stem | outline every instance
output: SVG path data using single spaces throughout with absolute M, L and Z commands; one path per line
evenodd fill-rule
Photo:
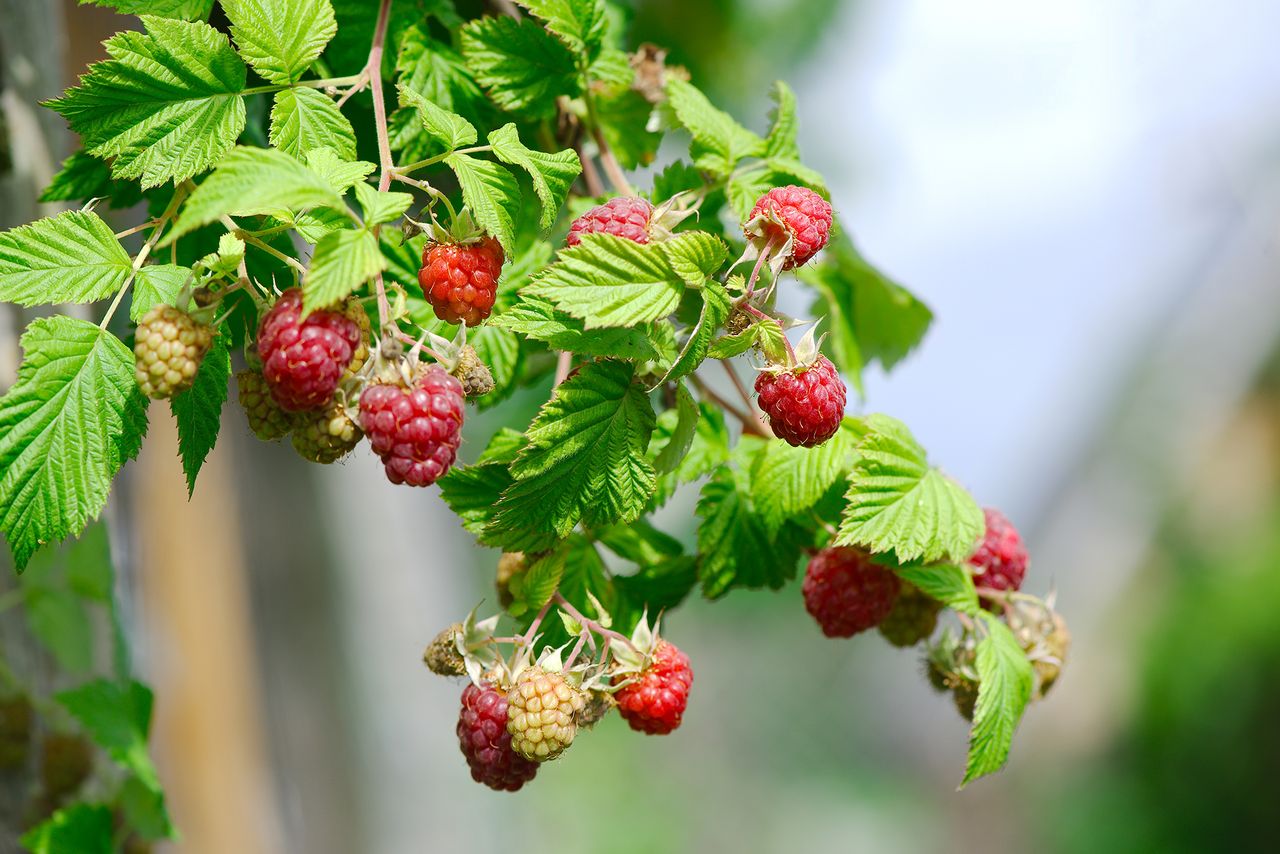
M 175 188 L 174 195 L 165 210 L 155 222 L 154 228 L 133 262 L 130 273 L 113 300 L 100 324 L 100 328 L 106 329 L 119 305 L 158 241 L 166 225 L 176 214 L 178 208 L 187 195 L 187 190 L 183 185 Z
M 747 389 L 729 361 L 722 361 L 721 363 L 728 374 L 734 386 L 746 407 L 747 411 L 752 415 L 760 430 L 761 435 L 768 437 L 773 437 L 773 431 L 758 411 Z
M 744 432 L 767 438 L 773 438 L 772 432 L 757 418 L 743 411 L 711 389 L 697 375 L 691 375 L 690 379 L 703 398 L 717 405 L 738 419 L 743 428 Z
M 286 89 L 302 87 L 319 89 L 330 88 L 339 88 L 345 86 L 357 85 L 361 82 L 362 74 L 341 77 L 299 81 L 295 83 L 289 84 L 266 85 L 243 90 L 240 94 L 245 95 L 268 94 L 279 92 Z
M 583 168 L 583 177 L 589 195 L 595 199 L 605 194 L 605 190 L 593 160 L 585 154 L 580 142 L 576 149 Z
M 525 633 L 520 638 L 520 644 L 526 646 L 532 642 L 538 628 L 554 602 L 555 597 L 552 597 L 544 604 Z
M 382 78 L 382 62 L 392 0 L 381 0 L 372 44 L 365 69 L 368 75 L 372 91 L 377 139 L 381 171 L 378 192 L 388 192 L 394 172 L 394 162 L 390 148 Z M 385 337 L 387 327 L 392 324 L 390 306 L 382 273 L 380 271 L 375 278 L 375 286 L 378 302 L 380 330 Z M 380 226 L 373 229 L 376 238 L 380 230 Z
M 588 90 L 583 96 L 587 111 L 587 116 L 592 136 L 599 150 L 600 159 L 606 174 L 615 190 L 621 194 L 631 196 L 634 192 L 605 138 L 601 129 L 593 98 Z
M 404 175 L 443 161 L 452 154 L 470 154 L 487 152 L 493 150 L 491 145 L 479 145 L 450 152 L 432 157 L 403 166 L 398 167 L 394 170 L 397 176 Z
M 590 633 L 585 632 L 579 636 L 577 643 L 576 643 L 568 659 L 564 662 L 563 669 L 566 671 L 572 667 L 588 638 L 591 637 Z
M 299 260 L 276 249 L 252 233 L 242 229 L 229 215 L 220 217 L 220 222 L 230 231 L 238 236 L 247 243 L 252 245 L 292 267 L 301 275 L 306 273 L 307 269 Z
M 553 386 L 553 390 L 565 381 L 571 371 L 572 365 L 572 353 L 568 351 L 563 351 L 558 354 L 557 367 Z
M 632 649 L 636 649 L 631 640 L 624 635 L 601 625 L 596 621 L 586 617 L 582 614 L 557 591 L 551 599 L 573 619 L 586 628 L 606 638 L 619 640 Z
M 142 224 L 126 230 L 114 234 L 117 239 L 122 239 L 145 230 L 156 225 L 156 220 L 150 220 Z
M 769 241 L 761 251 L 757 259 L 747 284 L 743 298 L 743 302 L 747 302 L 751 299 L 761 271 L 764 264 L 775 247 L 773 242 Z

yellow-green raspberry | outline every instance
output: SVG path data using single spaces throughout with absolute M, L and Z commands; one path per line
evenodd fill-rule
M 572 743 L 577 731 L 576 717 L 584 708 L 586 700 L 582 692 L 568 683 L 563 674 L 546 671 L 534 665 L 521 673 L 508 693 L 508 732 L 512 737 L 512 749 L 531 760 L 544 761 L 556 758 Z
M 338 461 L 351 452 L 363 438 L 363 432 L 339 402 L 335 401 L 323 410 L 296 414 L 291 443 L 301 457 L 315 463 L 328 464 Z
M 265 379 L 260 371 L 242 371 L 236 374 L 239 402 L 244 410 L 251 430 L 257 437 L 265 441 L 273 441 L 288 435 L 294 425 L 293 415 L 282 409 L 275 401 L 270 392 Z
M 893 645 L 899 647 L 909 647 L 929 638 L 936 628 L 941 604 L 913 586 L 904 583 L 898 597 L 888 615 L 878 627 L 879 632 Z
M 135 338 L 135 375 L 138 385 L 146 396 L 154 399 L 167 398 L 191 387 L 204 357 L 212 345 L 213 329 L 173 306 L 156 304 L 138 322 Z

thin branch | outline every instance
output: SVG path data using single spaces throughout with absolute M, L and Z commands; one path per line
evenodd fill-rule
M 133 261 L 129 274 L 110 305 L 100 324 L 100 328 L 106 329 L 115 312 L 164 231 L 164 227 L 176 214 L 178 208 L 189 193 L 185 186 L 175 187 L 174 195 L 165 210 L 155 222 L 154 229 Z
M 605 189 L 593 160 L 586 154 L 580 142 L 577 147 L 577 152 L 583 168 L 583 178 L 589 195 L 594 198 L 605 195 Z
M 728 374 L 734 386 L 745 405 L 748 412 L 750 412 L 759 427 L 760 434 L 770 438 L 774 436 L 772 429 L 758 411 L 746 387 L 729 361 L 723 359 L 721 363 Z
M 572 366 L 572 353 L 569 351 L 563 351 L 558 354 L 557 366 L 553 386 L 553 390 L 563 383 L 571 372 Z
M 390 148 L 386 109 L 382 78 L 382 65 L 392 0 L 381 0 L 373 40 L 365 70 L 369 77 L 372 93 L 381 172 L 378 188 L 379 192 L 388 192 L 394 172 L 394 160 Z M 375 278 L 375 286 L 378 302 L 380 330 L 385 337 L 387 327 L 393 323 L 383 275 L 380 271 Z M 375 227 L 375 237 L 381 227 Z
M 630 638 L 620 633 L 605 627 L 596 621 L 586 617 L 580 612 L 557 591 L 551 599 L 573 619 L 586 628 L 606 638 L 619 640 L 632 649 L 636 649 Z
M 738 419 L 745 432 L 767 438 L 773 438 L 772 432 L 767 429 L 760 420 L 743 411 L 710 388 L 697 375 L 691 375 L 690 380 L 703 398 L 715 404 Z

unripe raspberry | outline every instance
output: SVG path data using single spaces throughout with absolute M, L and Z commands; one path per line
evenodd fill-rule
M 139 386 L 146 396 L 153 399 L 166 398 L 192 387 L 201 362 L 213 343 L 213 329 L 195 320 L 183 311 L 168 305 L 156 305 L 146 312 L 137 325 L 134 349 L 135 357 L 135 376 Z
M 259 371 L 239 371 L 236 376 L 239 402 L 244 410 L 251 430 L 257 437 L 265 441 L 272 441 L 282 438 L 292 430 L 294 422 L 292 414 L 285 411 L 276 403 L 264 378 Z
M 465 661 L 457 649 L 457 641 L 463 630 L 461 624 L 455 623 L 439 633 L 425 649 L 423 659 L 429 670 L 437 675 L 448 676 L 460 676 L 466 673 Z M 505 729 L 505 716 L 502 723 Z
M 826 637 L 848 637 L 877 626 L 888 616 L 899 593 L 900 581 L 892 571 L 871 561 L 867 555 L 859 550 L 845 547 L 829 547 L 818 552 L 809 563 L 802 586 L 806 608 L 818 623 Z
M 293 412 L 319 409 L 327 405 L 362 342 L 360 326 L 345 310 L 317 310 L 302 319 L 302 294 L 300 289 L 293 288 L 284 292 L 269 311 L 262 317 L 258 330 L 258 351 L 263 363 L 263 374 L 275 400 L 284 410 Z
M 620 713 L 633 730 L 650 734 L 668 734 L 679 726 L 686 706 L 693 679 L 693 675 L 688 656 L 668 641 L 659 639 L 646 666 L 632 681 L 618 690 L 615 696 Z
M 466 759 L 474 780 L 498 791 L 517 791 L 537 774 L 538 763 L 517 754 L 512 748 L 512 737 L 508 731 L 508 701 L 505 693 L 487 683 L 480 686 L 469 684 L 463 691 L 457 732 L 461 751 Z
M 358 342 L 353 351 L 351 360 L 343 375 L 344 380 L 354 377 L 366 364 L 370 355 L 370 348 L 369 343 L 372 339 L 372 325 L 368 315 L 360 301 L 354 298 L 349 298 L 344 304 L 343 313 L 357 325 Z
M 621 237 L 643 245 L 650 241 L 650 224 L 654 209 L 651 203 L 644 199 L 636 197 L 616 197 L 603 204 L 593 208 L 577 218 L 572 223 L 566 239 L 566 245 L 570 247 L 577 246 L 585 234 L 600 233 Z
M 601 691 L 592 691 L 587 694 L 587 698 L 583 708 L 576 716 L 575 721 L 579 728 L 589 730 L 606 717 L 608 713 L 616 707 L 617 703 L 615 699 L 611 694 Z
M 359 443 L 364 435 L 360 428 L 349 415 L 345 406 L 335 399 L 328 407 L 312 412 L 296 414 L 292 436 L 292 444 L 296 452 L 305 459 L 319 464 L 331 464 L 347 456 Z
M 429 243 L 424 251 L 423 262 L 418 276 L 423 292 L 438 318 L 449 323 L 464 323 L 469 326 L 478 325 L 488 317 L 496 299 L 498 283 L 505 257 L 501 245 L 493 237 L 484 237 L 477 242 L 467 243 Z
M 825 356 L 818 356 L 812 365 L 785 370 L 766 370 L 758 374 L 755 385 L 760 407 L 769 418 L 771 428 L 776 435 L 794 447 L 814 447 L 827 441 L 839 430 L 846 401 L 846 388 L 835 367 Z
M 538 666 L 532 666 L 521 673 L 508 693 L 508 718 L 507 729 L 512 738 L 512 748 L 520 755 L 539 762 L 554 759 L 570 746 L 576 734 L 576 717 L 585 708 L 585 697 L 582 692 L 568 683 L 562 673 L 549 672 Z
M 744 234 L 759 247 L 771 243 L 780 249 L 789 238 L 791 245 L 781 269 L 790 269 L 803 265 L 827 244 L 833 220 L 832 206 L 818 194 L 804 187 L 790 185 L 771 189 L 758 200 L 748 216 Z
M 461 384 L 436 364 L 421 371 L 412 389 L 390 384 L 375 384 L 367 387 L 360 397 L 360 424 L 370 441 L 370 445 L 383 461 L 388 478 L 394 483 L 415 486 L 430 486 L 446 473 L 453 464 L 461 438 L 464 404 Z
M 495 584 L 500 605 L 504 608 L 509 607 L 515 599 L 510 590 L 510 584 L 513 578 L 527 570 L 528 562 L 523 552 L 511 552 L 501 554 L 497 566 Z
M 975 569 L 974 586 L 1003 590 L 1016 590 L 1020 589 L 1028 564 L 1028 553 L 1017 531 L 1009 520 L 1000 511 L 988 507 L 984 511 L 986 527 L 983 539 L 970 559 Z
M 979 682 L 965 679 L 956 682 L 951 689 L 954 704 L 958 712 L 965 720 L 972 721 L 974 716 L 979 690 Z
M 495 382 L 491 371 L 480 359 L 474 348 L 469 345 L 464 345 L 458 355 L 457 365 L 451 373 L 461 383 L 464 395 L 468 400 L 480 397 L 493 391 L 495 387 Z
M 913 585 L 903 584 L 899 595 L 892 609 L 878 628 L 881 634 L 893 645 L 899 647 L 909 647 L 929 638 L 937 626 L 939 612 L 942 607 L 941 603 L 925 594 Z

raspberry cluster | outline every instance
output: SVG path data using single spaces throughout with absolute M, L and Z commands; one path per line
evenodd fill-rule
M 782 268 L 791 269 L 803 265 L 827 244 L 833 221 L 832 206 L 816 192 L 800 186 L 789 185 L 770 189 L 757 201 L 747 218 L 746 237 L 762 245 L 782 246 L 788 239 L 792 242 Z
M 456 731 L 461 749 L 475 781 L 499 791 L 517 791 L 533 778 L 538 770 L 538 763 L 519 754 L 512 749 L 512 737 L 508 730 L 508 699 L 506 694 L 489 683 L 481 685 L 469 684 L 462 693 L 460 713 Z
M 640 244 L 647 244 L 650 239 L 649 228 L 654 209 L 651 203 L 641 197 L 616 197 L 603 204 L 593 208 L 571 222 L 565 245 L 572 247 L 581 243 L 582 236 L 588 234 L 608 234 L 627 239 Z
M 269 311 L 262 317 L 258 329 L 258 353 L 263 363 L 263 375 L 277 404 L 284 410 L 293 412 L 318 409 L 327 405 L 343 376 L 363 342 L 360 325 L 346 310 L 316 310 L 303 319 L 301 288 L 293 288 L 284 292 Z
M 635 679 L 624 684 L 615 694 L 619 712 L 633 730 L 650 734 L 668 734 L 680 725 L 693 681 L 693 674 L 688 656 L 667 640 L 658 640 L 647 665 Z
M 360 425 L 369 439 L 371 446 L 383 461 L 387 476 L 393 483 L 420 486 L 430 486 L 446 473 L 455 461 L 463 421 L 464 399 L 461 383 L 438 365 L 431 365 L 421 371 L 412 388 L 380 383 L 368 386 L 359 398 Z
M 160 304 L 153 307 L 145 313 L 138 323 L 135 335 L 135 379 L 146 397 L 157 399 L 167 398 L 192 386 L 204 357 L 213 343 L 213 329 L 197 321 L 188 314 L 172 306 Z
M 488 317 L 496 300 L 498 282 L 505 259 L 501 245 L 493 237 L 485 237 L 473 243 L 431 243 L 425 248 L 418 279 L 424 293 L 438 318 L 449 323 L 464 323 L 468 326 L 478 325 Z
M 776 435 L 793 446 L 814 447 L 827 441 L 838 431 L 843 418 L 847 391 L 834 365 L 824 356 L 819 356 L 812 365 L 784 370 L 766 370 L 758 374 L 755 385 L 760 407 L 769 418 L 771 428 Z

